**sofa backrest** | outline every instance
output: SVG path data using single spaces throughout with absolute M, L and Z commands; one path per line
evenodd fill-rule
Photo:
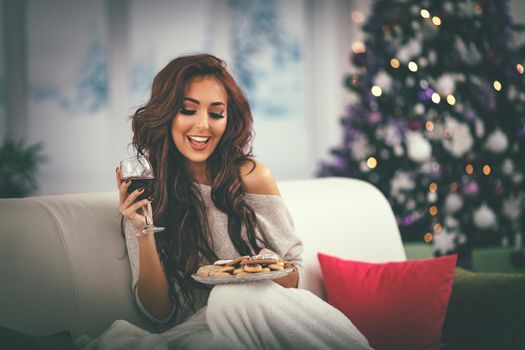
M 35 334 L 45 335 L 69 329 L 74 337 L 87 333 L 95 338 L 116 319 L 125 319 L 143 328 L 153 330 L 153 325 L 143 317 L 135 304 L 130 288 L 131 278 L 128 258 L 125 252 L 125 243 L 120 234 L 117 192 L 111 193 L 90 193 L 10 199 L 0 199 L 0 315 L 0 325 Z M 305 287 L 324 297 L 316 253 L 321 252 L 351 259 L 375 262 L 404 260 L 405 256 L 397 226 L 389 205 L 380 192 L 370 185 L 358 180 L 327 178 L 307 180 L 278 182 L 281 193 L 293 217 L 297 234 L 302 238 L 305 248 L 304 256 L 306 274 Z
M 379 190 L 370 184 L 360 180 L 344 178 L 321 178 L 323 179 L 286 181 L 278 183 L 281 193 L 294 219 L 296 233 L 301 237 L 304 247 L 303 259 L 306 278 L 303 287 L 326 300 L 321 273 L 317 257 L 318 252 L 339 257 L 345 259 L 372 262 L 405 261 L 406 257 L 401 238 L 393 212 L 387 200 Z

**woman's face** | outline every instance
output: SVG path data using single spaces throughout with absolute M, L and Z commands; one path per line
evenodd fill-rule
M 186 159 L 187 164 L 191 170 L 198 170 L 205 166 L 206 161 L 216 148 L 226 128 L 227 122 L 227 96 L 224 88 L 220 82 L 212 77 L 203 77 L 192 80 L 186 92 L 181 109 L 177 113 L 172 122 L 172 137 L 177 148 Z

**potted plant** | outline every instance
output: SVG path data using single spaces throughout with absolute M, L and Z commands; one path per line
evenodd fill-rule
M 0 147 L 0 198 L 19 198 L 31 195 L 37 188 L 37 177 L 39 164 L 47 159 L 42 153 L 43 143 L 37 143 L 32 145 L 26 146 L 23 140 L 16 141 L 10 138 L 6 138 Z

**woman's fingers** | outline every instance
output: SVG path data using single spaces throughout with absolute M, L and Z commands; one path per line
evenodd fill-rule
M 124 208 L 124 209 L 128 207 L 135 202 L 138 197 L 143 193 L 144 189 L 145 188 L 141 188 L 134 191 L 125 197 L 125 199 L 122 205 Z
M 137 202 L 128 207 L 121 211 L 122 215 L 123 215 L 126 217 L 128 217 L 135 213 L 138 209 L 145 206 L 149 204 L 151 202 L 147 199 L 143 199 L 143 200 Z

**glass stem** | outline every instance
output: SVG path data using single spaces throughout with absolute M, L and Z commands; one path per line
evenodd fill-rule
M 149 218 L 151 211 L 151 206 L 149 203 L 148 205 L 142 208 L 146 226 L 152 225 L 151 224 Z

